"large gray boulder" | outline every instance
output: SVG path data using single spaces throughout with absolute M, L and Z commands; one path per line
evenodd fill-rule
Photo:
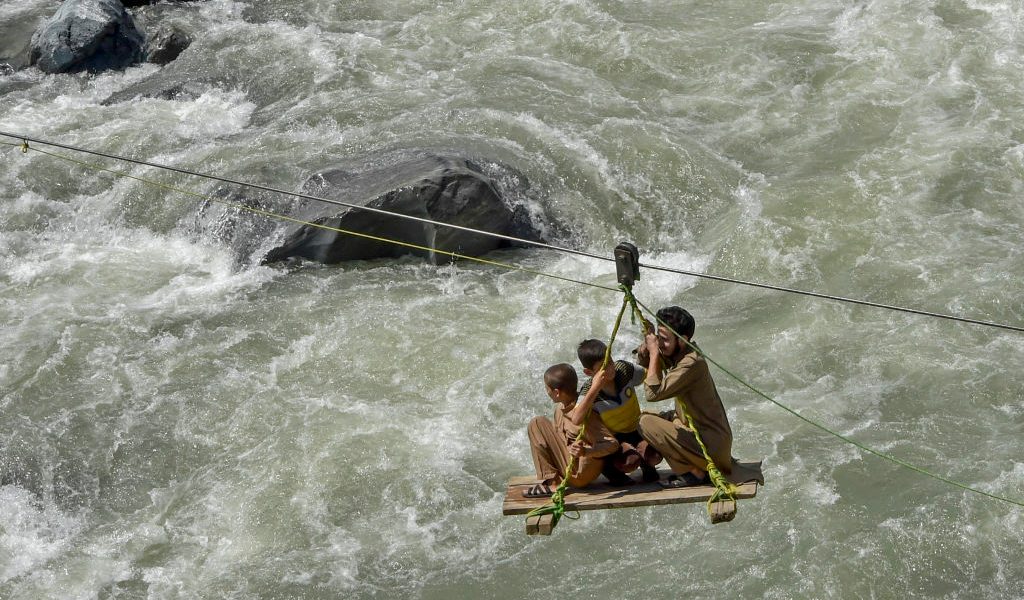
M 48 73 L 67 73 L 85 71 L 95 72 L 112 69 L 121 69 L 142 61 L 144 55 L 145 37 L 119 0 L 66 0 L 54 15 L 37 30 L 31 41 L 30 62 Z
M 325 170 L 308 179 L 302 189 L 303 193 L 499 234 L 539 241 L 540 236 L 523 209 L 514 209 L 503 201 L 491 179 L 472 161 L 457 156 L 425 155 L 401 163 L 356 174 L 343 167 Z M 345 208 L 310 200 L 303 200 L 294 205 L 288 216 L 330 227 L 471 256 L 478 256 L 511 244 L 498 238 L 362 210 Z M 451 261 L 450 256 L 308 226 L 289 227 L 283 243 L 267 252 L 264 263 L 299 258 L 325 263 L 393 257 L 411 254 L 421 256 L 436 264 Z

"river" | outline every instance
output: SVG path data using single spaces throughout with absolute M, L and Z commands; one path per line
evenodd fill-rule
M 238 259 L 231 246 L 199 222 L 194 198 L 8 146 L 0 150 L 0 598 L 646 598 L 1024 598 L 1024 514 L 1021 507 L 962 489 L 878 458 L 794 417 L 722 372 L 713 372 L 732 421 L 737 458 L 764 461 L 766 483 L 729 524 L 711 525 L 701 504 L 586 512 L 544 537 L 524 536 L 523 518 L 500 515 L 506 480 L 532 471 L 525 423 L 552 410 L 540 377 L 550 363 L 573 362 L 580 339 L 608 336 L 621 299 L 607 290 L 466 261 L 434 266 L 414 258 L 281 268 Z M 552 242 L 607 256 L 620 240 L 633 241 L 646 263 L 1021 326 L 1024 320 L 1024 6 L 1003 0 L 736 1 L 456 1 L 211 0 L 149 7 L 142 16 L 180 23 L 196 40 L 175 62 L 92 75 L 45 75 L 34 68 L 0 75 L 0 129 L 292 190 L 324 166 L 409 150 L 448 150 L 510 166 L 530 181 L 526 200 L 565 226 Z M 702 350 L 773 399 L 844 436 L 959 483 L 1024 503 L 1024 336 L 1015 332 L 645 269 L 634 291 L 647 306 L 683 305 L 695 315 Z M 603 261 L 540 249 L 514 249 L 487 258 L 584 282 L 615 285 L 614 267 Z M 53 12 L 53 2 L 1 0 L 0 24 L 29 33 Z M 156 78 L 191 83 L 193 93 L 171 98 L 106 99 Z M 107 166 L 209 194 L 211 182 L 100 161 Z M 620 358 L 641 336 L 627 323 L 615 347 Z

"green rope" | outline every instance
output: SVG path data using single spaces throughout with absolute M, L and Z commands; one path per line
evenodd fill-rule
M 836 432 L 824 425 L 804 416 L 758 389 L 716 361 L 697 346 L 684 338 L 670 326 L 657 318 L 656 313 L 640 302 L 641 307 L 649 314 L 653 316 L 657 322 L 685 342 L 687 346 L 739 383 L 756 394 L 806 423 L 839 439 L 865 452 L 916 472 L 920 474 L 971 492 L 1024 508 L 1024 502 L 987 492 L 951 479 L 912 464 L 888 454 L 869 447 L 853 439 Z
M 925 476 L 974 493 L 1024 508 L 1024 502 L 987 492 L 950 479 L 880 451 L 875 450 L 806 417 L 782 403 L 770 397 L 716 361 L 697 347 L 687 341 L 688 346 L 733 379 L 759 396 L 806 423 L 866 452 Z M 194 197 L 203 199 L 263 216 L 377 241 L 419 249 L 425 249 L 408 243 L 368 235 L 301 220 L 203 194 L 135 176 L 128 173 L 107 168 L 29 146 L 28 141 L 23 139 L 20 145 L 0 141 L 0 145 L 16 147 L 26 154 L 30 150 L 98 171 L 102 171 Z M 572 279 L 503 263 L 435 249 L 427 249 L 439 254 L 533 274 L 602 289 L 616 291 L 611 287 Z M 633 305 L 631 320 L 639 315 L 646 334 L 647 324 L 636 305 L 640 306 L 657 320 L 656 313 L 633 297 L 630 290 L 625 289 L 628 302 Z M 657 321 L 682 339 L 671 327 L 659 320 Z
M 529 512 L 526 518 L 547 514 L 552 514 L 552 529 L 557 525 L 561 517 L 566 516 L 564 498 L 571 475 L 576 466 L 576 456 L 571 456 L 563 478 L 560 484 L 552 494 L 550 502 Z M 611 359 L 611 350 L 620 327 L 623 316 L 632 296 L 631 290 L 622 284 L 621 288 L 624 292 L 623 302 L 615 321 L 602 363 L 602 368 L 608 365 Z M 575 439 L 576 443 L 584 439 L 589 410 L 581 424 Z
M 685 403 L 680 400 L 679 404 L 683 407 L 683 415 L 697 442 L 707 463 L 705 469 L 716 490 L 708 500 L 706 504 L 709 514 L 711 514 L 713 502 L 726 498 L 736 501 L 737 486 L 727 480 L 711 457 L 707 448 L 692 417 L 686 409 Z

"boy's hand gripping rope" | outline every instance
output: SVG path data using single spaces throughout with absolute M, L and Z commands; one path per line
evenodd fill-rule
M 684 402 L 680 401 L 679 405 L 683 407 L 683 417 L 693 434 L 707 463 L 706 470 L 716 490 L 708 500 L 706 506 L 713 523 L 718 521 L 713 510 L 713 504 L 727 498 L 732 501 L 736 501 L 737 486 L 726 479 L 712 459 L 692 417 L 686 409 Z M 630 302 L 632 309 L 632 319 L 640 318 L 645 336 L 649 333 L 649 323 L 644 319 L 637 302 L 630 290 L 626 290 L 626 300 Z M 696 346 L 690 345 L 695 350 Z
M 554 530 L 562 516 L 573 519 L 578 517 L 567 517 L 565 507 L 564 498 L 571 477 L 576 468 L 576 456 L 570 456 L 564 477 L 559 485 L 552 494 L 550 502 L 529 512 L 526 518 L 547 514 L 552 514 L 551 526 Z M 611 350 L 622 320 L 627 305 L 632 306 L 631 318 L 640 313 L 629 287 L 625 285 L 619 286 L 625 294 L 622 305 L 615 321 L 602 363 L 602 368 L 608 365 L 611 359 Z M 580 442 L 585 438 L 586 424 L 592 411 L 588 411 L 578 431 L 575 441 Z M 645 332 L 647 327 L 646 322 L 641 318 Z

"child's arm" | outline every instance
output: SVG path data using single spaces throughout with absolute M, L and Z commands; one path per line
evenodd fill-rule
M 603 385 L 607 379 L 609 369 L 602 368 L 592 377 L 590 387 L 582 400 L 578 402 L 572 411 L 569 416 L 572 423 L 578 426 L 584 422 L 592 407 Z M 614 377 L 614 371 L 610 374 Z
M 648 355 L 648 363 L 644 383 L 645 398 L 647 402 L 654 402 L 662 400 L 671 396 L 658 393 L 662 391 L 661 381 L 660 360 L 660 350 L 658 346 L 658 340 L 655 332 L 649 332 L 645 337 L 645 344 Z
M 585 457 L 599 458 L 607 456 L 619 450 L 620 444 L 603 423 L 598 415 L 591 414 L 587 426 L 585 440 L 575 441 L 568 446 L 570 454 L 577 457 Z
M 601 458 L 612 454 L 618 450 L 620 446 L 619 442 L 613 438 L 602 439 L 591 446 L 581 441 L 574 442 L 569 447 L 569 453 L 574 456 L 578 457 L 586 457 Z

